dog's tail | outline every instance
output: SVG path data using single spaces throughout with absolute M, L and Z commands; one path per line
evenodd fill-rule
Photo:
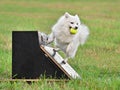
M 89 29 L 86 25 L 82 24 L 81 24 L 80 28 L 79 37 L 80 44 L 83 45 L 87 39 L 89 35 Z

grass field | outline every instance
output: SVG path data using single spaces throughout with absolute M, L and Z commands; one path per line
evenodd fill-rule
M 62 90 L 60 89 L 69 90 L 120 90 L 120 0 L 67 0 L 63 0 L 59 1 L 55 0 L 1 0 L 0 3 L 0 81 L 0 90 L 55 90 Z M 16 82 L 10 83 L 9 81 L 5 82 L 1 80 L 12 78 L 11 77 L 12 59 L 11 53 L 12 55 L 12 31 L 15 30 L 21 30 L 19 31 L 28 30 L 38 30 L 42 32 L 44 32 L 48 34 L 51 32 L 51 28 L 55 23 L 59 17 L 65 13 L 66 11 L 72 14 L 76 14 L 77 13 L 79 15 L 82 22 L 89 26 L 90 30 L 90 35 L 87 42 L 84 46 L 79 47 L 75 58 L 68 61 L 73 68 L 81 75 L 82 79 L 83 80 L 71 80 L 67 82 L 54 82 L 50 83 L 45 80 L 40 80 L 39 82 L 33 83 L 30 85 L 25 82 Z

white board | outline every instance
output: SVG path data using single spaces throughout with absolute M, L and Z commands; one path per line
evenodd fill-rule
M 55 60 L 55 62 L 58 66 L 59 64 L 59 66 L 63 71 L 64 69 L 65 74 L 66 72 L 68 76 L 69 74 L 70 78 L 77 79 L 75 78 L 80 79 L 81 79 L 80 75 L 66 62 L 65 64 L 61 62 L 64 60 L 60 55 L 60 54 L 56 52 L 54 56 L 51 58 L 55 58 L 52 60 Z M 41 47 L 44 48 L 49 54 L 50 55 L 52 56 L 54 53 L 54 51 L 52 47 L 44 46 Z

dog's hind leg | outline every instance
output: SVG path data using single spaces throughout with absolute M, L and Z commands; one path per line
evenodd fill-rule
M 54 41 L 55 37 L 53 33 L 51 33 L 48 38 L 47 44 L 48 43 L 49 44 Z

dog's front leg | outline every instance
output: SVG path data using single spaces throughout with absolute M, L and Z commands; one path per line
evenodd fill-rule
M 66 52 L 66 56 L 69 57 L 73 58 L 75 55 L 75 48 L 73 43 L 70 43 L 67 47 Z
M 66 54 L 66 58 L 62 61 L 62 64 L 66 64 L 69 58 L 73 58 L 74 57 L 76 52 L 76 48 L 74 46 L 72 41 L 69 45 L 68 43 L 68 46 L 67 46 L 65 54 Z
M 75 55 L 78 47 L 79 46 L 79 42 L 73 41 L 67 46 L 66 53 L 66 54 L 68 58 L 74 58 Z

